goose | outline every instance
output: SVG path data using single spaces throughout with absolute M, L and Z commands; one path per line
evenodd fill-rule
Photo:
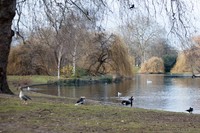
M 132 108 L 132 101 L 134 100 L 133 96 L 130 96 L 132 97 L 127 100 L 122 100 L 121 104 L 122 102 L 122 105 L 127 105 L 125 106 L 130 105 Z
M 119 92 L 117 93 L 118 97 L 119 97 L 123 94 Z
M 185 111 L 188 111 L 186 112 L 192 113 L 193 112 L 193 108 L 191 107 Z
M 85 97 L 84 96 L 80 97 L 80 98 L 76 103 L 75 105 L 78 105 L 86 103 L 85 102 Z
M 20 89 L 19 98 L 24 101 L 25 104 L 28 104 L 26 102 L 27 100 L 31 100 L 31 98 L 23 93 L 23 90 L 20 86 Z

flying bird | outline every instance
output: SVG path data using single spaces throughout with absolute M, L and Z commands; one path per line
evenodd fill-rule
M 193 108 L 191 107 L 185 111 L 188 111 L 186 112 L 192 113 L 193 112 Z
M 76 103 L 75 105 L 78 105 L 86 103 L 85 102 L 85 97 L 84 96 L 80 97 L 80 98 Z
M 136 5 L 132 4 L 129 9 L 132 9 L 136 7 L 134 6 Z
M 25 104 L 28 104 L 26 102 L 27 100 L 31 100 L 31 98 L 23 93 L 23 90 L 20 86 L 20 89 L 19 98 L 24 101 Z
M 134 99 L 132 95 L 131 98 L 127 99 L 129 100 L 124 100 L 120 103 L 122 103 L 122 105 L 127 105 L 125 106 L 130 105 L 132 108 L 132 103 Z

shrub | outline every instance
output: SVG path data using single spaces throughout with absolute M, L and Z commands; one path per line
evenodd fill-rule
M 140 73 L 164 73 L 164 64 L 162 59 L 157 57 L 153 57 L 151 58 L 147 61 L 141 65 Z
M 171 73 L 180 73 L 187 72 L 191 72 L 191 68 L 189 64 L 188 63 L 187 59 L 184 53 L 180 53 L 178 56 L 176 63 L 173 68 L 172 67 Z
M 76 67 L 76 71 L 74 76 L 73 74 L 73 77 L 81 77 L 89 75 L 88 74 L 86 70 L 82 68 L 78 67 Z
M 175 65 L 177 57 L 176 55 L 164 55 L 163 58 L 164 64 L 165 72 L 170 72 L 170 71 L 173 67 Z
M 68 78 L 72 77 L 73 71 L 73 67 L 70 65 L 68 65 L 64 67 L 61 69 L 61 74 L 65 76 L 64 77 Z

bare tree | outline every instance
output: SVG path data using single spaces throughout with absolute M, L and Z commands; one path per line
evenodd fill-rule
M 93 45 L 95 46 L 91 49 L 90 55 L 89 53 L 88 58 L 91 63 L 89 63 L 90 65 L 88 69 L 90 73 L 92 73 L 94 75 L 100 74 L 104 74 L 106 73 L 105 64 L 108 62 L 109 58 L 109 50 L 111 46 L 113 39 L 113 34 L 109 35 L 107 35 L 103 33 L 98 33 L 100 34 L 95 34 Z
M 70 56 L 66 57 L 67 59 L 72 61 L 73 71 L 73 75 L 77 74 L 76 73 L 76 66 L 77 62 L 79 59 L 84 53 L 83 45 L 85 45 L 85 44 L 89 39 L 88 35 L 89 36 L 87 20 L 86 20 L 79 15 L 79 14 L 72 13 L 67 16 L 67 21 L 65 21 L 65 22 L 61 30 L 62 30 L 62 35 L 64 36 L 66 45 L 67 46 L 66 53 Z
M 127 23 L 123 31 L 124 34 L 123 35 L 127 42 L 132 52 L 136 58 L 136 61 L 138 64 L 139 65 L 149 58 L 148 56 L 148 52 L 150 51 L 152 46 L 156 45 L 160 39 L 163 35 L 163 31 L 162 30 L 156 22 L 150 20 L 146 17 L 142 17 L 138 16 L 135 20 L 132 21 Z

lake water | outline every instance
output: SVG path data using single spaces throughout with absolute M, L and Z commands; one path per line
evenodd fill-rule
M 200 114 L 200 78 L 180 77 L 175 78 L 167 77 L 163 75 L 135 75 L 132 80 L 126 80 L 120 83 L 106 84 L 100 84 L 80 86 L 39 86 L 35 87 L 33 91 L 41 93 L 66 97 L 80 98 L 80 96 L 85 96 L 86 98 L 101 101 L 107 103 L 116 103 L 120 105 L 122 99 L 127 99 L 131 96 L 135 96 L 134 97 L 133 107 L 136 107 L 148 109 L 153 109 L 170 111 L 179 112 L 183 112 L 190 107 L 194 107 L 194 113 Z M 122 96 L 117 98 L 117 92 L 121 92 Z

